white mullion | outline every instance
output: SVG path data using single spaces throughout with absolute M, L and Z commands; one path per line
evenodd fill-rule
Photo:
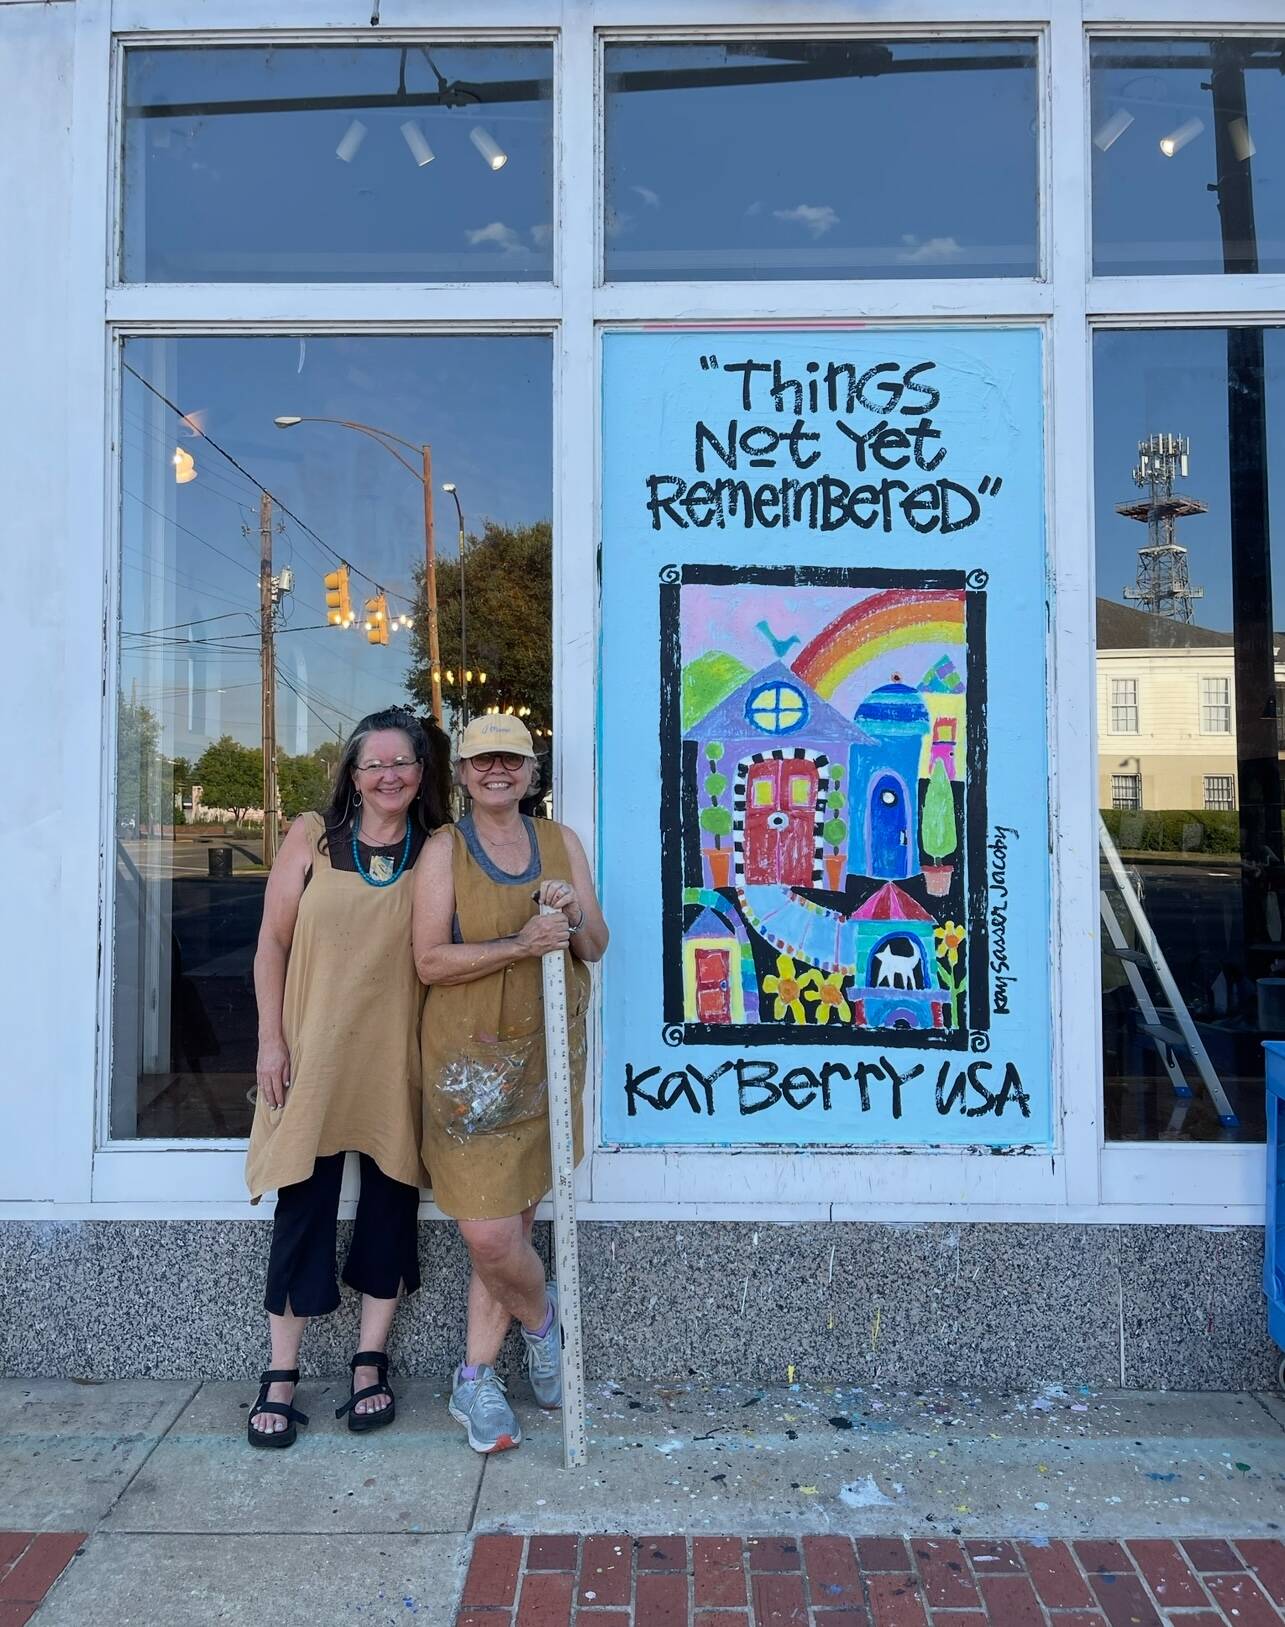
M 553 616 L 556 813 L 578 831 L 597 876 L 596 757 L 597 646 L 597 378 L 593 320 L 597 149 L 595 40 L 588 8 L 574 0 L 566 0 L 560 46 L 558 123 L 561 170 L 557 232 L 563 317 L 557 340 L 554 403 L 555 507 L 553 573 Z M 595 997 L 587 1063 L 587 1146 L 595 1145 L 600 1090 L 600 1002 Z M 591 1190 L 594 1161 L 592 1151 L 577 1180 L 584 1198 Z
M 537 324 L 552 325 L 560 317 L 561 299 L 553 284 L 475 285 L 469 288 L 371 284 L 359 285 L 303 286 L 288 283 L 123 285 L 107 290 L 107 318 L 120 325 L 233 326 L 246 323 L 306 325 L 311 332 L 348 332 L 357 327 L 409 332 L 444 331 L 466 325 L 475 331 L 501 331 Z
M 1285 310 L 1285 273 L 1248 275 L 1197 275 L 1093 278 L 1089 281 L 1087 310 L 1091 318 L 1101 326 L 1116 318 L 1120 325 L 1138 326 L 1142 318 L 1171 323 L 1177 320 L 1196 325 L 1219 325 L 1227 321 L 1277 321 Z
M 1248 1214 L 1250 1224 L 1262 1224 L 1265 1206 L 1266 1178 L 1266 1149 L 1264 1145 L 1229 1145 L 1204 1142 L 1190 1143 L 1112 1143 L 1103 1148 L 1101 1202 L 1105 1205 L 1154 1204 L 1178 1207 L 1191 1204 L 1235 1206 Z
M 108 458 L 108 416 L 113 393 L 103 306 L 109 252 L 112 54 L 108 0 L 78 0 L 75 22 L 71 134 L 72 174 L 70 212 L 66 470 L 76 471 L 68 481 L 68 538 L 81 550 L 64 581 L 61 728 L 64 744 L 61 796 L 62 858 L 55 915 L 69 1007 L 86 1015 L 83 1021 L 65 1023 L 52 1039 L 51 1074 L 81 1111 L 81 1123 L 64 1135 L 60 1153 L 89 1196 L 97 1125 L 106 1123 L 110 1069 L 111 898 L 115 868 L 111 840 L 115 795 L 116 676 L 107 629 L 113 627 L 116 593 L 110 500 L 116 478 Z M 86 796 L 86 765 L 98 765 L 98 797 Z
M 1100 985 L 1097 936 L 1096 768 L 1093 707 L 1081 701 L 1095 692 L 1095 635 L 1092 510 L 1083 494 L 1091 471 L 1090 384 L 1085 294 L 1089 250 L 1088 147 L 1085 40 L 1077 18 L 1067 15 L 1054 20 L 1049 33 L 1052 169 L 1046 186 L 1056 298 L 1050 332 L 1049 493 L 1047 507 L 1052 604 L 1050 682 L 1051 863 L 1053 872 L 1054 1080 L 1060 1111 L 1067 1200 L 1092 1205 L 1099 1198 L 1102 1098 Z
M 656 29 L 681 30 L 690 36 L 723 34 L 733 30 L 769 40 L 820 35 L 831 37 L 859 34 L 890 37 L 923 28 L 939 35 L 946 29 L 977 33 L 1016 24 L 1043 25 L 1062 0 L 987 0 L 981 22 L 977 0 L 900 0 L 893 15 L 872 15 L 872 8 L 855 6 L 852 0 L 808 0 L 806 23 L 796 21 L 796 9 L 777 0 L 701 0 L 698 23 L 693 21 L 693 0 L 592 0 L 593 20 L 599 29 L 615 31 Z
M 484 21 L 480 19 L 478 0 L 435 0 L 430 11 L 421 0 L 381 0 L 379 25 L 372 27 L 369 19 L 375 7 L 367 0 L 278 0 L 265 24 L 263 0 L 112 0 L 111 21 L 114 31 L 148 38 L 196 34 L 219 35 L 322 37 L 374 44 L 396 44 L 401 36 L 418 37 L 456 35 L 462 40 L 490 41 L 497 33 L 528 34 L 535 29 L 550 33 L 559 23 L 561 0 L 486 0 Z
M 1049 284 L 1031 279 L 900 279 L 875 281 L 743 282 L 619 282 L 601 288 L 595 306 L 600 321 L 626 323 L 646 321 L 721 321 L 782 319 L 787 321 L 824 320 L 972 322 L 979 320 L 1028 320 L 1050 315 L 1054 301 Z
M 1233 9 L 1226 0 L 1084 0 L 1084 21 L 1096 30 L 1108 27 L 1120 31 L 1163 30 L 1164 37 L 1171 38 L 1181 32 L 1202 29 L 1224 35 L 1266 27 L 1273 30 L 1285 25 L 1285 9 L 1279 0 L 1236 0 Z

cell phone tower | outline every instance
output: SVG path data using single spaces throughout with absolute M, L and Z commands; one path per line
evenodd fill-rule
M 1178 518 L 1207 512 L 1207 504 L 1174 491 L 1175 476 L 1187 476 L 1189 464 L 1189 438 L 1170 434 L 1154 434 L 1139 442 L 1139 462 L 1132 472 L 1135 485 L 1148 491 L 1144 499 L 1116 506 L 1118 514 L 1147 524 L 1147 543 L 1139 549 L 1136 582 L 1123 588 L 1123 596 L 1145 612 L 1187 624 L 1194 620 L 1194 602 L 1204 597 L 1204 588 L 1191 586 L 1188 568 L 1188 550 L 1175 539 Z

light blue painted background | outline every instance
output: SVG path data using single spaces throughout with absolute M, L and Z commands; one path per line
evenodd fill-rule
M 1040 333 L 1033 329 L 953 329 L 649 331 L 607 334 L 603 340 L 603 470 L 600 776 L 603 901 L 614 937 L 604 965 L 603 1139 L 610 1144 L 1048 1144 L 1051 1132 L 1043 394 Z M 998 1117 L 939 1116 L 933 1098 L 938 1069 L 947 1054 L 962 1067 L 975 1058 L 964 1052 L 887 1050 L 901 1071 L 924 1061 L 925 1073 L 905 1088 L 901 1120 L 892 1120 L 887 1084 L 873 1084 L 869 1113 L 862 1113 L 855 1084 L 836 1083 L 832 1108 L 795 1110 L 783 1101 L 749 1117 L 739 1114 L 734 1074 L 725 1074 L 715 1087 L 715 1116 L 695 1116 L 683 1100 L 663 1113 L 642 1104 L 632 1120 L 626 1113 L 625 1064 L 669 1074 L 689 1059 L 706 1074 L 730 1056 L 775 1060 L 781 1069 L 878 1058 L 879 1039 L 855 1044 L 818 1029 L 818 1045 L 667 1046 L 663 1041 L 659 790 L 659 570 L 670 563 L 987 570 L 989 825 L 1017 827 L 1021 837 L 1009 843 L 1008 953 L 1017 981 L 1010 987 L 1011 1016 L 991 1015 L 990 1086 L 997 1090 L 1006 1059 L 1016 1063 L 1031 1101 L 1029 1120 L 1011 1105 Z M 713 352 L 721 362 L 778 358 L 799 378 L 808 360 L 853 362 L 861 372 L 878 361 L 937 363 L 927 376 L 943 397 L 931 414 L 948 454 L 935 471 L 975 490 L 983 474 L 1001 475 L 1004 485 L 973 526 L 949 536 L 917 534 L 899 517 L 891 534 L 848 527 L 833 533 L 758 528 L 652 529 L 645 480 L 653 472 L 694 477 L 695 420 L 725 429 L 729 417 L 788 428 L 793 414 L 740 410 L 740 375 L 701 370 L 699 357 Z M 823 409 L 807 427 L 821 431 L 821 460 L 801 474 L 783 451 L 777 469 L 737 470 L 753 483 L 788 473 L 807 480 L 826 470 L 852 483 L 881 479 L 884 471 L 856 475 L 851 444 Z M 847 422 L 864 431 L 878 421 L 859 407 Z M 916 484 L 914 466 L 893 476 Z

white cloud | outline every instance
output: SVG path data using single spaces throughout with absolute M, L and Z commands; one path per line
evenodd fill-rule
M 607 238 L 613 240 L 629 232 L 633 227 L 635 217 L 627 211 L 610 208 L 606 212 L 605 231 Z
M 539 223 L 530 227 L 530 233 L 532 240 L 536 247 L 543 248 L 548 245 L 552 237 L 553 229 L 551 223 Z
M 759 215 L 763 212 L 764 206 L 761 200 L 756 200 L 744 211 L 745 217 L 751 217 Z
M 896 254 L 898 262 L 909 264 L 947 263 L 957 258 L 963 251 L 961 246 L 953 236 L 937 237 L 921 240 L 912 234 L 903 234 L 902 241 L 905 247 Z
M 774 210 L 773 215 L 776 219 L 802 225 L 814 239 L 819 239 L 832 229 L 838 222 L 840 217 L 830 205 L 801 204 L 791 209 L 785 210 Z
M 466 237 L 470 246 L 493 246 L 505 253 L 521 252 L 523 245 L 520 237 L 515 229 L 500 221 L 495 221 L 481 228 L 466 231 Z
M 660 195 L 652 189 L 641 185 L 634 185 L 630 189 L 643 200 L 645 205 L 651 208 L 660 208 Z

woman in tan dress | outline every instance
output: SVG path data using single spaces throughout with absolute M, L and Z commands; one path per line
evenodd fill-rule
M 352 1394 L 336 1415 L 347 1413 L 352 1431 L 382 1427 L 395 1417 L 384 1349 L 400 1294 L 418 1288 L 417 1217 L 422 1170 L 419 1026 L 423 997 L 411 947 L 413 869 L 428 838 L 449 816 L 449 744 L 443 732 L 396 707 L 362 719 L 343 749 L 326 812 L 303 814 L 291 827 L 270 873 L 254 970 L 259 1013 L 258 1096 L 245 1172 L 253 1203 L 273 1188 L 278 1192 L 265 1296 L 273 1356 L 246 1426 L 252 1446 L 286 1448 L 307 1418 L 292 1406 L 300 1343 L 308 1317 L 331 1313 L 340 1303 L 335 1264 L 337 1214 L 346 1153 L 360 1154 L 361 1182 L 354 1232 L 342 1278 L 362 1295 L 359 1349 L 353 1360 Z
M 450 1410 L 476 1451 L 489 1453 L 518 1445 L 522 1436 L 493 1365 L 514 1317 L 520 1322 L 535 1399 L 547 1408 L 561 1405 L 557 1297 L 530 1240 L 536 1205 L 552 1186 L 547 1108 L 541 957 L 558 948 L 566 955 L 577 1162 L 583 1153 L 582 1099 L 590 963 L 602 956 L 609 939 L 582 845 L 568 826 L 522 816 L 518 803 L 530 793 L 538 768 L 530 733 L 515 716 L 489 715 L 470 722 L 460 740 L 458 776 L 472 803 L 470 814 L 429 841 L 415 877 L 414 944 L 418 974 L 430 986 L 421 1035 L 424 1088 L 424 1154 L 438 1207 L 456 1219 L 471 1258 L 465 1360 L 454 1373 Z M 558 914 L 539 915 L 540 902 L 556 907 Z

